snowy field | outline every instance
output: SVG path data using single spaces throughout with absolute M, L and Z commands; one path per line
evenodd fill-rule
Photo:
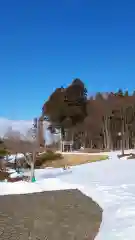
M 37 181 L 34 183 L 23 182 L 9 183 L 0 183 L 0 195 L 15 194 L 21 194 L 26 193 L 39 192 L 48 190 L 71 189 L 78 189 L 88 196 L 89 196 L 101 206 L 103 210 L 103 217 L 102 222 L 99 233 L 95 239 L 96 240 L 113 240 L 117 239 L 126 240 L 135 240 L 135 160 L 119 160 L 117 157 L 118 152 L 109 153 L 109 161 L 103 161 L 95 162 L 73 167 L 65 171 L 62 169 L 40 169 L 35 171 L 36 179 Z

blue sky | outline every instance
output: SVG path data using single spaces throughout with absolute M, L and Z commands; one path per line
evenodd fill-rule
M 134 83 L 135 79 L 135 13 L 134 15 L 135 4 L 135 0 L 114 0 L 112 1 L 106 0 L 35 0 L 31 1 L 25 0 L 5 0 L 0 2 L 0 75 L 1 99 L 0 116 L 6 118 L 18 120 L 21 119 L 27 120 L 40 115 L 42 104 L 56 87 L 65 86 L 69 84 L 73 78 L 78 77 L 84 81 L 90 93 L 94 93 L 97 91 L 107 91 L 116 90 L 121 87 L 130 91 L 135 89 Z

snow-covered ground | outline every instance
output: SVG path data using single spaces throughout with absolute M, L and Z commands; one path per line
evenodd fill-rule
M 92 197 L 103 209 L 103 217 L 102 222 L 99 233 L 95 239 L 96 240 L 113 240 L 117 239 L 126 240 L 135 240 L 135 160 L 119 160 L 117 156 L 118 152 L 113 152 L 109 154 L 109 160 L 72 167 L 72 168 L 64 171 L 63 169 L 44 169 L 36 170 L 35 173 L 37 181 L 34 183 L 23 182 L 9 183 L 0 183 L 0 195 L 15 194 L 19 194 L 45 191 L 48 190 L 71 189 L 78 189 L 88 196 Z
M 15 157 L 16 158 L 18 159 L 23 157 L 25 156 L 21 153 L 19 153 L 15 155 L 9 155 L 8 157 L 8 161 L 12 163 L 16 162 L 15 161 Z M 6 161 L 6 156 L 5 159 Z

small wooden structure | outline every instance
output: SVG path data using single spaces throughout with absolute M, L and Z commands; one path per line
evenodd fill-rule
M 73 141 L 62 141 L 62 152 L 72 152 L 73 148 Z

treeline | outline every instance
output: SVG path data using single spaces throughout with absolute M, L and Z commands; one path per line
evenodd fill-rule
M 133 94 L 129 94 L 128 91 L 124 92 L 121 90 L 114 92 L 105 93 L 103 94 L 99 92 L 95 96 L 88 97 L 87 90 L 83 82 L 79 79 L 75 79 L 68 88 L 58 88 L 52 93 L 47 102 L 45 102 L 42 109 L 43 117 L 47 120 L 51 122 L 51 124 L 49 128 L 52 133 L 55 133 L 56 129 L 60 129 L 62 134 L 63 139 L 69 140 L 73 140 L 75 148 L 82 146 L 86 148 L 92 148 L 113 150 L 122 148 L 124 150 L 125 149 L 133 148 L 135 143 L 135 91 Z

